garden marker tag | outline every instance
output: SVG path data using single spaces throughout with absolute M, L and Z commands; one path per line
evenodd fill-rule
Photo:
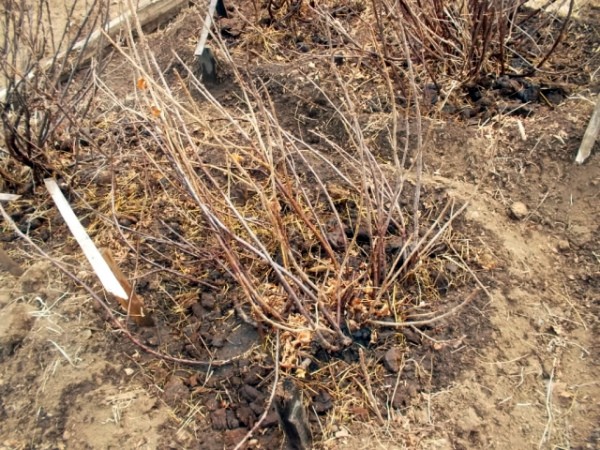
M 48 178 L 43 180 L 58 209 L 74 237 L 82 249 L 86 257 L 100 280 L 106 291 L 118 298 L 128 301 L 128 296 L 125 290 L 89 236 L 70 206 L 54 179 Z
M 198 43 L 194 53 L 200 74 L 203 82 L 216 83 L 217 79 L 216 72 L 216 60 L 210 48 L 205 47 L 208 36 L 213 20 L 214 13 L 217 8 L 218 0 L 211 0 Z
M 203 53 L 213 19 L 213 16 L 215 12 L 218 0 L 211 0 L 209 5 L 208 10 L 201 33 L 197 46 L 195 50 L 195 56 L 199 56 Z

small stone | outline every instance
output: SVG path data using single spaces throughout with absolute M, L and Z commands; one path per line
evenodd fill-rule
M 303 53 L 306 53 L 310 51 L 310 47 L 304 42 L 298 42 L 296 45 L 297 50 Z
M 557 249 L 561 252 L 566 252 L 570 250 L 570 244 L 568 240 L 562 239 L 557 242 Z
M 419 345 L 422 343 L 421 336 L 419 335 L 415 332 L 408 328 L 407 328 L 402 331 L 402 332 L 406 341 L 406 342 L 410 343 L 414 345 Z
M 82 331 L 80 335 L 82 339 L 86 340 L 91 338 L 92 336 L 92 330 L 90 329 L 86 329 Z
M 262 401 L 257 401 L 250 403 L 249 406 L 251 409 L 255 414 L 255 415 L 260 416 L 264 411 L 264 406 Z M 277 421 L 277 416 L 276 419 Z
M 527 207 L 524 203 L 520 202 L 514 202 L 510 207 L 510 215 L 513 219 L 520 220 L 521 220 L 527 216 L 529 212 Z
M 48 273 L 50 269 L 50 263 L 44 261 L 40 261 L 28 268 L 19 279 L 20 291 L 25 294 L 34 293 L 39 293 L 48 286 L 50 279 Z
M 335 433 L 335 437 L 338 439 L 340 438 L 349 437 L 350 435 L 350 434 L 347 429 L 343 428 Z
M 399 348 L 390 348 L 385 354 L 383 359 L 384 367 L 391 372 L 395 373 L 399 372 L 402 359 L 403 353 Z
M 134 369 L 130 368 L 125 368 L 124 371 L 127 376 L 131 376 L 134 372 Z
M 10 302 L 12 298 L 12 293 L 9 291 L 0 290 L 0 308 L 2 308 Z
M 468 221 L 475 221 L 479 220 L 481 215 L 480 214 L 478 211 L 471 210 L 467 210 L 464 217 Z
M 123 227 L 129 227 L 134 223 L 127 217 L 122 217 L 118 219 L 118 224 Z
M 449 262 L 447 263 L 446 263 L 445 267 L 448 272 L 454 275 L 459 271 L 459 267 L 454 263 L 453 262 Z
M 206 312 L 206 311 L 200 303 L 196 303 L 194 304 L 193 304 L 191 309 L 192 309 L 193 314 L 196 318 L 201 319 L 205 316 Z

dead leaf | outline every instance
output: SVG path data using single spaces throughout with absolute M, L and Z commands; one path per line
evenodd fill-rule
M 159 117 L 161 114 L 161 109 L 155 106 L 152 106 L 150 109 L 150 111 L 153 117 Z
M 148 85 L 146 80 L 143 78 L 141 77 L 137 80 L 136 85 L 137 89 L 142 90 L 147 89 Z

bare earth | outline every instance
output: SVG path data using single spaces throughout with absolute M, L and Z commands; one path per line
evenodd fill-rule
M 406 448 L 437 449 L 600 449 L 600 346 L 598 340 L 600 321 L 600 159 L 597 144 L 589 162 L 579 167 L 572 162 L 599 91 L 598 70 L 589 82 L 552 109 L 542 105 L 528 118 L 504 117 L 488 127 L 461 120 L 433 122 L 432 142 L 426 154 L 426 183 L 432 189 L 439 188 L 458 199 L 470 199 L 470 205 L 455 226 L 470 239 L 470 245 L 480 263 L 475 269 L 485 285 L 486 302 L 469 307 L 442 327 L 459 328 L 458 323 L 469 324 L 463 336 L 453 336 L 450 344 L 438 347 L 426 341 L 433 357 L 430 387 L 412 394 L 390 423 L 381 428 L 373 421 L 355 420 L 341 424 L 318 443 L 321 448 L 394 449 Z M 0 449 L 96 449 L 213 448 L 208 440 L 233 448 L 226 435 L 209 429 L 209 411 L 204 405 L 191 403 L 187 386 L 168 383 L 175 369 L 156 361 L 165 378 L 158 381 L 148 375 L 148 358 L 108 326 L 91 300 L 46 261 L 32 261 L 19 241 L 1 242 L 5 249 L 28 269 L 19 279 L 0 272 Z M 517 221 L 509 210 L 516 201 L 527 205 L 526 215 Z M 74 261 L 83 259 L 79 254 L 59 256 Z M 598 52 L 598 36 L 589 34 Z M 525 140 L 519 132 L 519 120 L 525 129 Z M 408 391 L 411 378 L 399 385 Z

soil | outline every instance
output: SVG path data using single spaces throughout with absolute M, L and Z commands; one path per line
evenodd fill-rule
M 424 222 L 437 214 L 447 198 L 469 206 L 452 224 L 452 241 L 481 284 L 474 284 L 456 260 L 445 259 L 445 249 L 432 251 L 430 276 L 440 311 L 457 305 L 475 291 L 474 299 L 446 319 L 418 330 L 354 329 L 350 348 L 333 354 L 316 349 L 306 377 L 294 376 L 304 395 L 315 448 L 402 449 L 541 448 L 600 449 L 599 329 L 600 325 L 600 171 L 598 145 L 584 166 L 572 163 L 598 94 L 599 5 L 586 1 L 588 14 L 579 13 L 547 70 L 579 71 L 566 78 L 517 79 L 517 85 L 499 77 L 485 77 L 465 86 L 440 114 L 424 117 L 426 139 L 423 190 Z M 155 328 L 128 327 L 142 344 L 154 350 L 195 359 L 235 360 L 230 364 L 196 367 L 168 362 L 149 354 L 114 327 L 89 295 L 46 260 L 41 260 L 4 224 L 1 246 L 27 270 L 19 277 L 0 272 L 0 449 L 87 448 L 234 448 L 263 413 L 274 383 L 273 356 L 266 348 L 274 337 L 241 321 L 234 312 L 237 292 L 224 289 L 231 280 L 208 259 L 182 260 L 176 269 L 193 276 L 197 269 L 211 287 L 156 277 L 146 266 L 135 288 L 155 310 Z M 261 59 L 248 64 L 250 74 L 267 88 L 282 125 L 317 145 L 325 145 L 317 134 L 347 139 L 326 102 L 310 81 L 318 76 L 327 88 L 317 49 L 302 50 L 293 62 Z M 79 250 L 41 190 L 7 208 L 21 229 L 88 283 L 94 283 L 91 270 L 79 262 Z M 170 49 L 176 49 L 190 62 L 199 11 L 191 8 L 149 38 L 159 64 L 171 78 L 178 66 Z M 376 117 L 386 112 L 386 99 L 375 84 L 368 87 L 361 117 L 371 143 L 382 140 Z M 249 448 L 278 448 L 284 444 L 275 407 L 270 409 Z M 114 55 L 107 71 L 112 90 L 126 99 L 136 80 L 123 60 Z M 366 384 L 358 363 L 364 348 L 375 397 L 387 415 L 381 424 L 354 382 Z M 180 217 L 156 204 L 149 208 L 164 215 L 147 228 L 171 236 L 182 234 Z M 224 66 L 222 80 L 211 92 L 232 109 L 238 105 L 237 86 Z M 117 137 L 132 161 L 141 137 L 123 120 Z M 114 241 L 113 230 L 86 217 L 98 243 Z M 80 180 L 103 173 L 92 161 L 82 164 Z M 124 227 L 137 225 L 139 212 L 124 211 L 118 222 Z M 114 242 L 111 246 L 129 274 L 137 270 Z M 423 89 L 424 105 L 438 95 L 437 88 Z M 81 214 L 95 209 L 72 198 Z M 99 210 L 106 207 L 97 197 L 87 199 Z M 173 300 L 179 309 L 160 305 L 163 298 Z M 224 23 L 234 31 L 238 25 L 233 17 Z M 341 380 L 333 392 L 330 379 Z M 381 144 L 381 159 L 389 157 Z M 523 100 L 523 92 L 536 93 Z M 516 109 L 528 114 L 508 114 Z

